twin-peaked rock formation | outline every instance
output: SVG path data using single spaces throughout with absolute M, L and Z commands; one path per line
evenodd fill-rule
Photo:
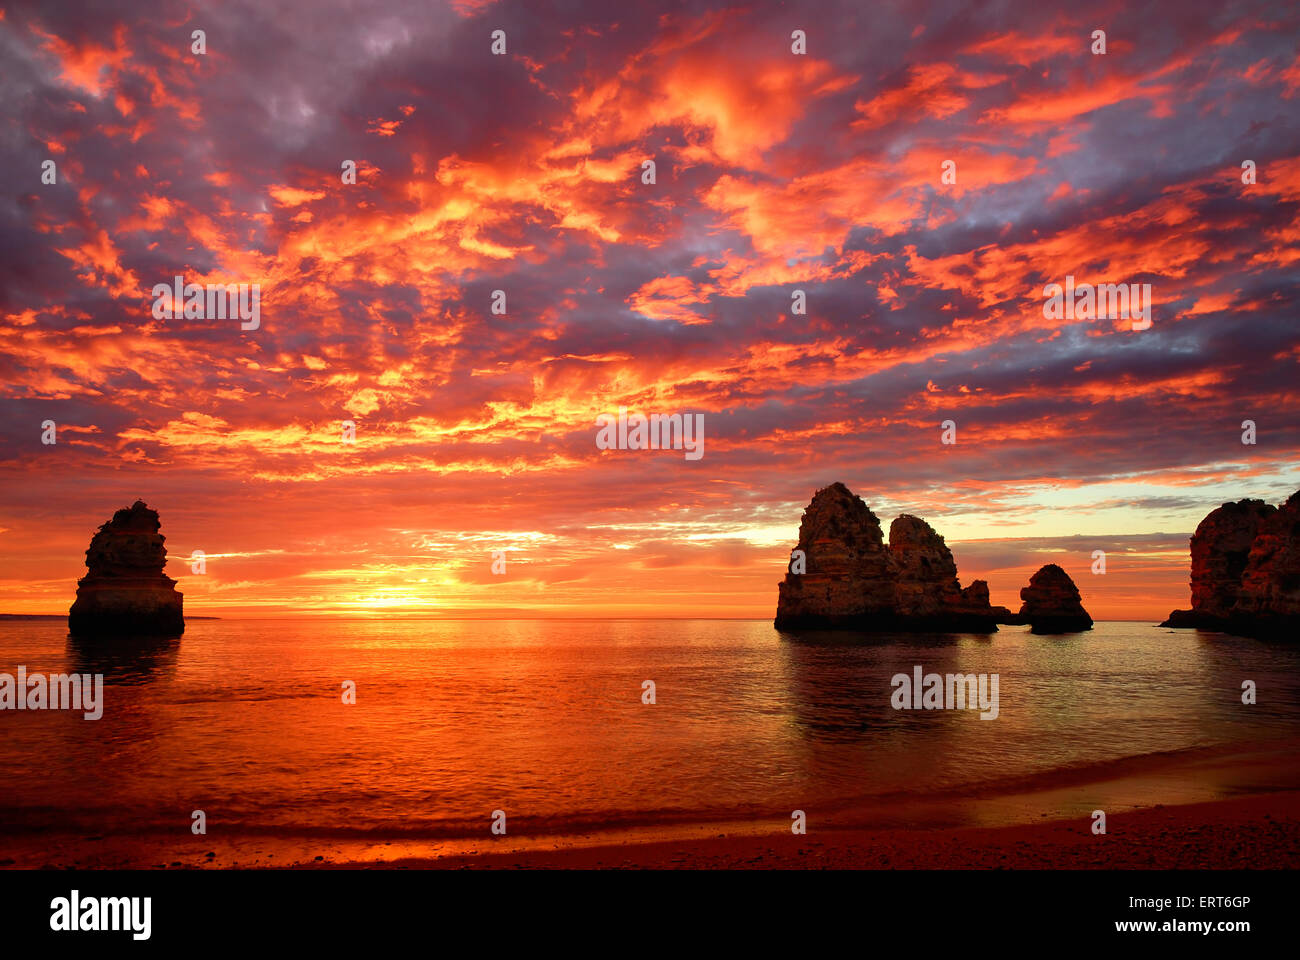
M 1036 632 L 1062 632 L 1089 628 L 1092 622 L 1082 608 L 1077 589 L 1062 569 L 1052 564 L 1040 570 L 1021 593 L 1025 604 L 1017 617 L 1004 607 L 991 607 L 987 582 L 978 579 L 963 589 L 958 580 L 955 562 L 943 538 L 922 519 L 904 514 L 893 520 L 886 545 L 879 520 L 864 502 L 839 482 L 816 492 L 802 518 L 797 546 L 784 581 L 780 585 L 775 625 L 778 629 L 835 628 L 876 631 L 910 631 L 995 632 L 997 623 L 1030 623 Z
M 1202 520 L 1191 539 L 1191 610 L 1174 610 L 1162 626 L 1203 628 L 1256 637 L 1277 637 L 1294 640 L 1300 631 L 1300 490 L 1278 508 L 1259 500 L 1247 499 L 1221 505 Z
M 76 637 L 180 636 L 184 630 L 182 595 L 175 590 L 175 581 L 162 573 L 166 554 L 158 513 L 137 500 L 131 507 L 118 510 L 95 534 L 86 553 L 87 575 L 78 582 L 77 597 L 69 612 L 69 630 Z
M 915 630 L 995 632 L 999 611 L 990 606 L 987 584 L 978 580 L 963 591 L 957 578 L 955 562 L 943 539 L 922 519 L 904 514 L 892 521 L 888 545 L 884 541 L 880 521 L 861 499 L 839 482 L 816 492 L 800 524 L 798 544 L 786 576 L 779 588 L 776 628 L 848 628 L 868 630 Z

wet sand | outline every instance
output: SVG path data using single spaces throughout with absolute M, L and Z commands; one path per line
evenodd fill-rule
M 376 831 L 225 827 L 214 817 L 207 835 L 195 836 L 186 829 L 110 835 L 58 832 L 6 833 L 0 822 L 0 869 L 265 869 L 288 868 L 417 869 L 1291 869 L 1300 868 L 1300 744 L 1292 740 L 1127 759 L 949 795 L 884 797 L 809 807 L 806 834 L 794 835 L 788 813 L 743 819 L 530 833 L 516 818 L 507 836 L 491 836 L 485 819 L 482 837 L 447 837 L 419 830 Z M 1093 810 L 1106 811 L 1106 834 L 1093 834 Z
M 1152 808 L 1110 818 L 1105 835 L 1093 835 L 1090 820 L 1055 821 L 1010 827 L 925 830 L 845 830 L 796 836 L 788 833 L 754 837 L 716 837 L 688 842 L 654 842 L 628 847 L 605 846 L 421 860 L 396 860 L 383 865 L 392 868 L 602 869 L 611 868 L 674 869 L 1293 869 L 1300 864 L 1300 794 L 1291 792 L 1184 806 Z
M 744 832 L 658 838 L 646 830 L 627 842 L 611 843 L 599 836 L 524 839 L 506 836 L 475 842 L 470 852 L 454 852 L 442 843 L 373 839 L 362 845 L 330 839 L 259 836 L 225 840 L 214 837 L 26 837 L 16 844 L 11 837 L 0 837 L 0 867 L 12 869 L 273 869 L 277 868 L 430 869 L 1294 869 L 1300 865 L 1300 791 L 1285 791 L 1203 803 L 1145 808 L 1108 815 L 1106 835 L 1094 835 L 1090 816 L 998 827 L 864 829 L 811 827 L 806 835 L 795 835 L 781 822 L 736 825 Z

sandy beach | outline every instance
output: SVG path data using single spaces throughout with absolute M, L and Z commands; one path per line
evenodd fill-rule
M 651 832 L 632 842 L 607 843 L 591 836 L 543 840 L 521 849 L 517 837 L 479 843 L 472 852 L 437 853 L 438 845 L 412 843 L 409 839 L 372 840 L 362 848 L 353 843 L 263 836 L 227 841 L 215 837 L 25 838 L 16 844 L 9 837 L 1 844 L 0 867 L 47 869 L 265 869 L 288 868 L 361 869 L 1251 869 L 1290 869 L 1300 860 L 1300 791 L 1289 790 L 1202 803 L 1144 808 L 1109 817 L 1106 835 L 1093 835 L 1090 819 L 1053 820 L 1001 827 L 813 830 L 801 837 L 779 829 L 655 839 Z
M 771 835 L 755 837 L 717 837 L 691 842 L 657 842 L 628 847 L 596 847 L 423 860 L 398 860 L 385 865 L 394 868 L 602 869 L 607 868 L 690 869 L 1289 869 L 1300 859 L 1300 795 L 1290 792 L 1211 803 L 1143 810 L 1112 821 L 1105 836 L 1093 836 L 1089 821 L 1057 821 L 1013 827 L 946 830 L 832 831 L 822 836 Z

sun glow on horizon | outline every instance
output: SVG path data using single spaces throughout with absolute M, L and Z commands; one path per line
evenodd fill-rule
M 971 29 L 951 30 L 941 10 L 916 10 L 918 31 L 828 30 L 803 55 L 792 52 L 787 12 L 706 2 L 668 14 L 644 5 L 575 5 L 572 29 L 537 32 L 487 61 L 478 4 L 462 18 L 396 16 L 377 33 L 319 16 L 306 34 L 292 2 L 265 15 L 282 42 L 274 59 L 237 45 L 205 57 L 176 57 L 172 27 L 136 8 L 79 16 L 11 10 L 0 22 L 9 71 L 13 169 L 59 166 L 55 183 L 19 182 L 1 220 L 0 393 L 0 613 L 59 613 L 70 606 L 91 534 L 117 509 L 141 497 L 157 510 L 187 611 L 447 611 L 771 616 L 782 570 L 813 491 L 843 481 L 888 526 L 902 512 L 923 517 L 953 548 L 962 584 L 986 578 L 996 603 L 1013 607 L 1029 573 L 1050 558 L 1074 574 L 1093 616 L 1157 618 L 1188 602 L 1187 538 L 1211 508 L 1248 496 L 1279 503 L 1300 485 L 1300 334 L 1291 305 L 1300 222 L 1300 138 L 1280 127 L 1250 183 L 1225 151 L 1151 153 L 1145 142 L 1247 144 L 1241 133 L 1295 111 L 1295 40 L 1249 8 L 1184 18 L 1143 45 L 1093 57 L 1073 17 L 1039 4 L 991 14 Z M 1042 285 L 1086 272 L 1090 282 L 1150 281 L 1152 326 L 1046 314 Z M 147 293 L 180 274 L 196 283 L 258 283 L 263 314 L 256 330 L 207 316 L 154 317 Z M 596 417 L 619 410 L 700 417 L 699 461 L 672 450 L 599 447 Z M 418 77 L 470 77 L 481 104 Z M 1094 549 L 1113 558 L 1106 577 L 1087 574 Z M 57 443 L 41 441 L 45 420 L 57 423 Z M 381 56 L 399 35 L 402 57 Z

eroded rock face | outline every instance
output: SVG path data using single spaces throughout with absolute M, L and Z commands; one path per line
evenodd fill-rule
M 1046 564 L 1030 578 L 1029 584 L 1020 591 L 1022 604 L 1018 619 L 1031 625 L 1031 632 L 1041 634 L 1075 632 L 1091 629 L 1093 622 L 1083 607 L 1078 589 L 1067 573 L 1057 564 Z
M 850 492 L 842 483 L 835 483 L 815 493 L 801 520 L 797 550 L 804 553 L 806 565 L 805 573 L 788 572 L 779 589 L 776 626 L 845 626 L 857 619 L 875 616 L 886 617 L 893 615 L 896 569 L 883 539 L 880 522 L 862 500 Z
M 86 553 L 87 575 L 78 582 L 77 596 L 69 612 L 69 630 L 76 637 L 121 636 L 179 636 L 184 630 L 181 594 L 175 590 L 175 581 L 163 574 L 166 555 L 158 514 L 142 501 L 136 501 L 131 507 L 118 510 L 95 534 Z
M 1256 619 L 1264 633 L 1283 632 L 1288 628 L 1300 628 L 1300 490 L 1281 507 L 1261 521 L 1242 574 L 1237 601 L 1230 612 L 1233 619 Z
M 1242 577 L 1260 525 L 1277 510 L 1263 501 L 1246 499 L 1233 503 L 1225 503 L 1203 519 L 1190 541 L 1192 562 L 1191 589 L 1193 610 L 1210 617 L 1228 617 L 1239 599 Z
M 900 615 L 933 616 L 959 605 L 963 600 L 954 560 L 943 538 L 921 518 L 904 514 L 896 518 L 890 526 L 889 549 L 896 566 L 895 608 Z
M 882 535 L 880 521 L 862 501 L 839 482 L 817 492 L 803 515 L 797 548 L 806 556 L 806 571 L 798 574 L 793 563 L 780 587 L 776 623 L 777 628 L 840 627 L 868 630 L 941 630 L 995 632 L 994 611 L 989 607 L 987 584 L 980 581 L 963 591 L 957 579 L 955 562 L 942 537 L 922 519 L 905 514 L 892 521 L 888 547 Z
M 1300 631 L 1300 492 L 1295 493 L 1279 509 L 1254 498 L 1221 505 L 1205 517 L 1191 539 L 1191 610 L 1174 610 L 1162 626 L 1214 629 L 1246 636 L 1274 636 L 1293 640 Z
M 977 579 L 961 591 L 960 606 L 964 611 L 978 615 L 991 615 L 997 624 L 1013 624 L 1022 622 L 1006 606 L 990 606 L 990 595 L 987 581 Z

